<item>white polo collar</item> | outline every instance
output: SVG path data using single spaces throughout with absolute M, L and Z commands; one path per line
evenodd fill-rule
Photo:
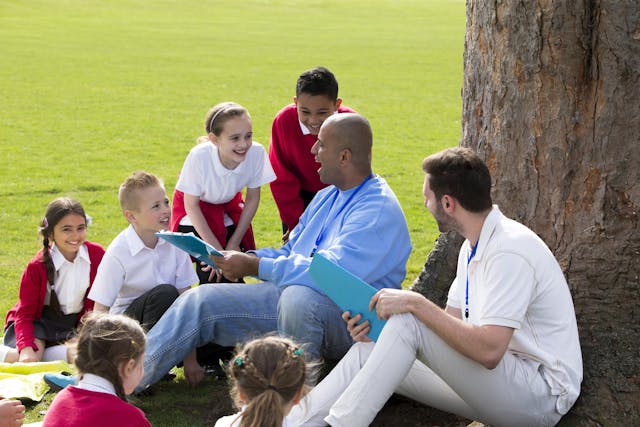
M 57 247 L 54 242 L 50 250 L 51 257 L 56 271 L 60 269 L 65 262 L 69 262 L 60 251 Z M 76 256 L 75 260 L 83 260 L 90 264 L 90 260 L 86 246 L 83 243 L 80 247 Z

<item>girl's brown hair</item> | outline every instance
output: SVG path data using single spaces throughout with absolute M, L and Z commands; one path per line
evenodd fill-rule
M 205 118 L 205 128 L 206 134 L 212 133 L 219 137 L 223 130 L 225 124 L 228 120 L 236 117 L 245 116 L 250 117 L 248 110 L 239 104 L 232 102 L 222 102 L 212 107 L 208 112 Z M 202 136 L 197 139 L 198 143 L 209 141 L 208 136 Z
M 114 386 L 116 393 L 121 399 L 126 400 L 122 381 L 119 371 L 120 363 L 132 360 L 138 361 L 145 351 L 146 339 L 143 329 L 135 320 L 123 315 L 115 315 L 104 313 L 91 312 L 83 318 L 83 324 L 76 339 L 71 343 L 76 353 L 75 364 L 81 374 L 88 373 L 94 374 L 109 380 Z
M 87 220 L 85 212 L 81 204 L 77 201 L 68 197 L 61 197 L 55 199 L 48 204 L 44 217 L 41 221 L 39 230 L 43 238 L 43 251 L 42 255 L 46 270 L 48 283 L 53 285 L 55 278 L 55 267 L 50 252 L 50 242 L 53 238 L 54 228 L 63 218 L 69 214 L 75 214 L 85 218 L 85 224 Z
M 312 380 L 311 367 L 305 362 L 304 351 L 291 340 L 275 336 L 269 336 L 248 342 L 230 361 L 228 367 L 231 388 L 231 394 L 237 407 L 245 405 L 239 427 L 281 427 L 285 409 L 295 398 L 305 393 L 308 388 L 307 384 Z M 246 401 L 240 400 L 240 392 L 245 397 Z

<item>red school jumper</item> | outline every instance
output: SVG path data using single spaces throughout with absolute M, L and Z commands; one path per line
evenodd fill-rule
M 295 104 L 290 104 L 279 111 L 273 120 L 269 152 L 269 159 L 277 178 L 269 184 L 282 221 L 291 230 L 298 222 L 300 217 L 304 210 L 304 204 L 300 194 L 300 190 L 315 193 L 328 185 L 321 182 L 317 170 L 321 167 L 311 152 L 311 148 L 317 140 L 317 135 L 304 135 L 301 129 Z M 354 112 L 350 107 L 340 106 L 337 113 Z

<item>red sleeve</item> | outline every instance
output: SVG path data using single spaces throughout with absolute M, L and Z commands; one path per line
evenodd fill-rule
M 35 342 L 33 321 L 41 316 L 46 291 L 47 279 L 45 266 L 39 253 L 27 266 L 22 276 L 20 285 L 18 302 L 14 308 L 13 318 L 16 337 L 16 346 L 19 352 L 26 347 L 32 347 L 36 352 L 38 348 Z
M 285 139 L 287 138 L 286 125 L 284 118 L 283 109 L 275 118 L 272 126 L 271 139 L 269 147 L 269 159 L 277 178 L 269 184 L 282 221 L 291 229 L 297 224 L 300 216 L 304 209 L 304 203 L 300 195 L 301 184 L 299 178 L 292 172 L 295 168 L 287 163 L 291 156 L 286 154 L 286 146 Z

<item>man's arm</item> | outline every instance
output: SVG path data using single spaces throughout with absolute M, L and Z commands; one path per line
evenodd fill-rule
M 514 329 L 509 327 L 490 325 L 475 325 L 461 320 L 461 310 L 448 306 L 445 311 L 420 294 L 412 291 L 389 289 L 382 289 L 373 296 L 370 303 L 370 308 L 375 307 L 379 317 L 387 319 L 394 314 L 411 313 L 446 342 L 452 348 L 489 369 L 495 368 L 501 360 L 513 335 Z

